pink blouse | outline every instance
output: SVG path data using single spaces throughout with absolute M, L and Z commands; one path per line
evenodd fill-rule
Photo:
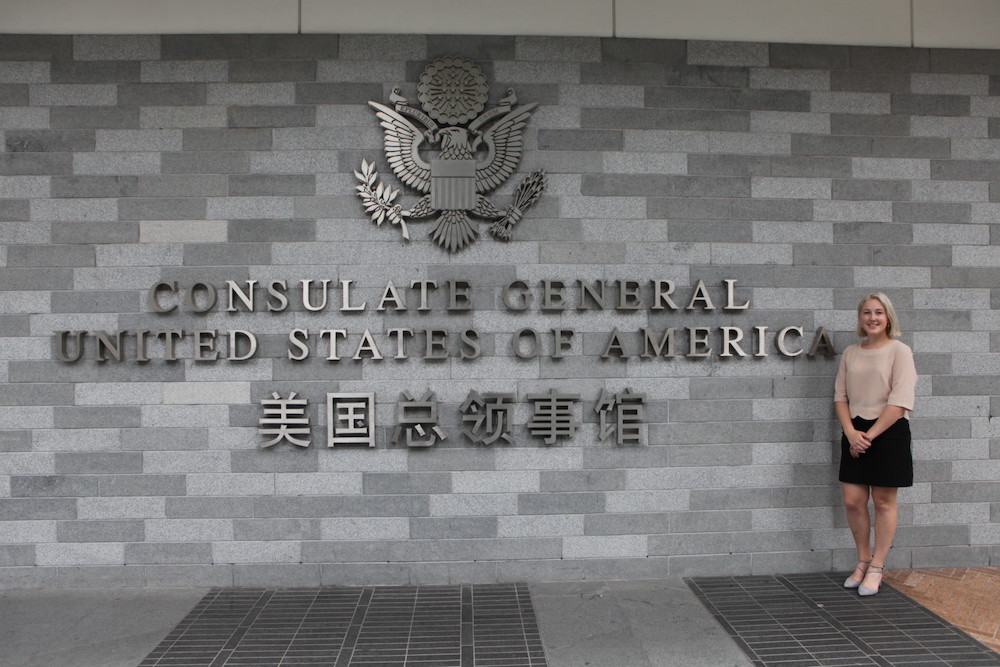
M 893 405 L 906 409 L 904 417 L 908 418 L 914 406 L 917 377 L 912 351 L 907 345 L 897 340 L 893 340 L 880 348 L 868 349 L 858 344 L 850 345 L 843 353 L 835 383 L 834 402 L 846 402 L 849 406 L 851 416 L 872 420 L 877 419 L 886 405 Z

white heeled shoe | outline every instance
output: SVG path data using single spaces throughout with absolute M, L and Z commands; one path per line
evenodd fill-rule
M 871 561 L 858 561 L 857 565 L 854 571 L 843 583 L 843 587 L 846 589 L 858 589 L 863 579 L 866 574 Z M 860 572 L 863 578 L 856 580 L 851 578 L 855 572 Z
M 884 572 L 884 566 L 875 566 L 873 565 L 868 568 L 865 577 L 871 575 L 879 577 L 878 585 L 873 589 L 862 584 L 858 587 L 859 596 L 873 596 L 879 593 L 882 581 L 882 576 Z

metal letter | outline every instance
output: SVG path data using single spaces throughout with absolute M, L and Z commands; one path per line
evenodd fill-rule
M 283 312 L 287 307 L 289 303 L 286 293 L 288 289 L 286 280 L 275 280 L 270 283 L 268 287 L 268 294 L 276 299 L 276 302 L 268 301 L 268 312 Z
M 744 310 L 749 308 L 750 302 L 749 297 L 743 305 L 735 305 L 734 301 L 736 280 L 734 279 L 724 279 L 724 283 L 726 284 L 727 296 L 727 302 L 724 310 Z
M 331 448 L 340 445 L 360 445 L 375 448 L 375 397 L 374 393 L 327 393 L 327 446 Z
M 149 290 L 147 294 L 147 303 L 152 311 L 160 313 L 167 313 L 177 309 L 176 303 L 168 307 L 161 306 L 158 299 L 158 294 L 161 290 L 165 290 L 176 293 L 177 289 L 177 281 L 159 282 L 153 285 Z
M 397 352 L 394 358 L 399 359 L 404 359 L 408 358 L 405 349 L 405 335 L 414 336 L 414 331 L 409 328 L 392 328 L 387 331 L 387 335 L 396 337 Z
M 196 313 L 205 313 L 213 309 L 217 302 L 217 290 L 213 285 L 202 282 L 196 282 L 190 286 L 187 292 L 186 303 L 190 311 Z M 206 291 L 207 299 L 205 306 L 201 307 L 197 306 L 197 292 L 200 290 Z
M 462 333 L 461 338 L 462 344 L 468 347 L 468 351 L 464 348 L 461 349 L 461 359 L 466 360 L 475 359 L 479 357 L 481 353 L 481 348 L 479 342 L 479 333 L 475 330 L 469 329 Z
M 626 354 L 622 343 L 620 339 L 620 331 L 616 326 L 609 336 L 608 340 L 605 347 L 600 356 L 604 359 L 610 358 L 613 350 L 619 359 L 625 358 Z
M 96 359 L 99 362 L 103 362 L 108 361 L 108 357 L 104 355 L 106 351 L 116 361 L 121 361 L 121 357 L 123 338 L 123 331 L 119 330 L 113 334 L 115 338 L 113 343 L 110 336 L 106 331 L 95 331 L 94 334 L 97 342 Z
M 356 360 L 362 359 L 362 352 L 366 352 L 370 353 L 373 360 L 382 360 L 383 356 L 378 349 L 376 344 L 370 332 L 366 327 L 362 336 L 362 340 L 352 358 Z
M 471 299 L 471 287 L 469 281 L 460 280 L 448 281 L 450 295 L 448 311 L 468 311 L 473 309 L 473 305 Z
M 234 296 L 238 297 L 250 312 L 254 312 L 254 307 L 255 285 L 259 282 L 256 280 L 247 280 L 246 283 L 249 290 L 249 294 L 245 293 L 242 289 L 235 281 L 227 280 L 226 283 L 228 287 L 228 301 L 227 312 L 238 312 L 234 300 Z
M 175 343 L 177 339 L 182 338 L 186 333 L 182 330 L 166 330 L 156 332 L 156 337 L 164 339 L 164 360 L 169 361 L 176 361 L 177 359 L 175 352 Z
M 707 311 L 714 310 L 714 306 L 703 280 L 698 280 L 695 287 L 690 300 L 686 308 L 688 310 L 694 310 L 696 302 L 701 302 L 704 304 L 702 309 Z
M 665 301 L 668 307 L 672 310 L 678 310 L 678 307 L 670 297 L 675 288 L 673 282 L 669 280 L 653 280 L 654 294 L 652 310 L 660 310 L 665 307 L 661 303 Z
M 428 390 L 421 399 L 417 400 L 408 392 L 402 392 L 402 398 L 397 404 L 397 424 L 392 435 L 392 443 L 398 444 L 404 431 L 406 436 L 406 446 L 411 447 L 432 447 L 439 439 L 444 440 L 448 437 L 438 424 L 438 403 L 433 392 Z
M 687 356 L 691 357 L 700 358 L 709 356 L 712 351 L 709 342 L 710 329 L 705 327 L 688 327 L 689 337 L 689 352 Z
M 420 288 L 420 304 L 417 311 L 425 311 L 432 310 L 428 302 L 429 289 L 436 289 L 437 286 L 436 281 L 430 280 L 415 280 L 411 282 L 411 288 L 419 286 Z
M 800 349 L 794 352 L 788 350 L 785 343 L 785 339 L 788 334 L 794 332 L 801 338 L 803 331 L 802 327 L 790 326 L 784 328 L 779 332 L 776 340 L 776 344 L 779 351 L 782 354 L 789 357 L 794 357 L 799 355 L 804 351 Z
M 619 281 L 619 301 L 616 310 L 624 311 L 641 309 L 642 305 L 640 294 L 640 287 L 638 281 L 623 280 Z
M 448 335 L 447 331 L 436 329 L 429 329 L 425 331 L 425 352 L 422 359 L 446 359 L 448 355 L 447 343 Z
M 502 298 L 504 303 L 508 310 L 517 311 L 526 311 L 532 302 L 532 294 L 528 290 L 527 284 L 522 280 L 516 280 L 504 287 L 502 291 Z M 515 286 L 525 291 L 520 296 L 520 305 L 515 305 L 511 300 L 511 291 Z
M 294 353 L 290 346 L 287 352 L 287 356 L 289 360 L 300 361 L 306 359 L 309 354 L 309 349 L 307 343 L 309 336 L 308 329 L 296 328 L 290 331 L 288 336 L 290 345 L 295 346 L 299 351 L 298 355 Z
M 518 357 L 522 359 L 531 359 L 537 357 L 539 345 L 538 338 L 538 333 L 533 329 L 529 328 L 525 328 L 515 333 L 511 342 L 513 350 Z M 521 339 L 526 335 L 531 337 L 531 347 L 530 351 L 526 353 L 522 352 L 520 344 Z
M 292 391 L 287 399 L 282 399 L 277 392 L 272 392 L 272 399 L 263 399 L 261 403 L 265 416 L 259 420 L 259 434 L 263 436 L 274 436 L 272 439 L 262 444 L 262 448 L 270 447 L 283 440 L 299 447 L 308 447 L 310 441 L 297 437 L 310 434 L 309 419 L 306 412 L 307 403 L 306 399 L 296 397 L 296 392 Z
M 328 330 L 320 330 L 320 337 L 322 338 L 326 335 L 329 339 L 329 351 L 326 359 L 329 361 L 339 361 L 340 357 L 338 351 L 338 338 L 346 338 L 348 332 L 344 329 Z
M 214 361 L 218 359 L 218 351 L 214 349 L 217 330 L 199 330 L 193 332 L 194 342 L 194 361 Z M 211 352 L 211 356 L 204 356 L 205 351 Z
M 587 304 L 588 297 L 592 299 L 598 308 L 603 311 L 606 307 L 605 294 L 606 281 L 602 280 L 596 281 L 595 284 L 599 286 L 598 291 L 581 279 L 577 281 L 579 290 L 579 303 L 576 309 L 582 311 L 592 309 Z
M 546 445 L 554 445 L 559 438 L 568 438 L 575 434 L 580 425 L 580 420 L 575 417 L 572 406 L 580 400 L 580 394 L 562 394 L 551 388 L 547 394 L 529 394 L 526 399 L 533 403 L 534 409 L 532 420 L 527 425 L 529 431 L 533 436 L 542 437 Z
M 756 357 L 763 357 L 767 356 L 766 347 L 766 342 L 765 333 L 769 327 L 765 326 L 756 326 L 754 328 L 756 337 L 757 345 L 756 351 L 754 355 Z
M 721 328 L 723 340 L 722 341 L 722 347 L 723 351 L 719 357 L 729 357 L 733 356 L 731 350 L 735 350 L 736 354 L 741 357 L 747 356 L 738 344 L 739 341 L 743 339 L 744 333 L 739 327 L 723 326 Z
M 357 306 L 350 306 L 350 287 L 353 281 L 348 279 L 343 279 L 340 281 L 342 288 L 342 305 L 340 309 L 342 312 L 349 311 L 363 311 L 366 306 L 366 301 Z
M 559 359 L 563 357 L 563 353 L 570 350 L 572 346 L 571 340 L 575 332 L 569 329 L 554 328 L 552 331 L 554 339 L 554 345 L 552 359 Z
M 828 331 L 821 326 L 815 333 L 813 342 L 807 356 L 814 357 L 821 353 L 826 357 L 834 356 L 837 354 L 832 340 Z
M 301 279 L 302 289 L 302 299 L 304 307 L 309 311 L 316 312 L 322 310 L 326 307 L 328 296 L 328 286 L 331 280 L 327 279 L 321 280 L 322 301 L 320 305 L 314 307 L 311 303 L 310 289 L 313 281 L 310 279 Z
M 136 342 L 136 355 L 135 360 L 138 362 L 145 362 L 149 361 L 147 354 L 146 335 L 151 332 L 147 330 L 135 330 Z
M 398 292 L 391 279 L 387 284 L 384 292 L 376 311 L 385 311 L 387 301 L 391 300 L 396 305 L 392 306 L 395 310 L 404 311 L 406 310 L 405 302 Z
M 564 302 L 562 291 L 566 285 L 561 281 L 542 280 L 543 294 L 543 298 L 541 310 L 546 311 L 560 311 L 565 310 L 566 306 Z
M 644 349 L 642 357 L 647 358 L 663 356 L 667 358 L 673 358 L 674 354 L 674 337 L 675 327 L 668 328 L 659 342 L 654 340 L 652 330 L 647 327 L 643 327 L 644 341 Z M 662 352 L 666 346 L 666 353 Z M 650 347 L 654 349 L 650 353 Z
M 250 359 L 256 354 L 257 348 L 257 340 L 254 334 L 248 331 L 242 330 L 230 330 L 228 333 L 228 353 L 227 360 L 232 361 L 244 361 Z M 239 355 L 239 340 L 242 336 L 247 342 L 247 350 L 245 354 Z
M 84 350 L 83 342 L 86 331 L 70 331 L 64 330 L 54 332 L 54 352 L 58 360 L 63 362 L 72 363 L 79 361 L 82 357 Z M 75 354 L 71 355 L 68 351 L 67 339 L 68 335 L 72 335 L 75 340 Z

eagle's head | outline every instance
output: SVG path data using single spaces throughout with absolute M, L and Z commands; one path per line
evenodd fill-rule
M 464 128 L 455 126 L 450 126 L 439 129 L 439 137 L 441 148 L 443 149 L 463 147 L 468 147 L 469 141 L 468 130 Z

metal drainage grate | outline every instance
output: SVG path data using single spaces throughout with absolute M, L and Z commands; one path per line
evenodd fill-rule
M 209 592 L 163 641 L 140 663 L 139 667 L 287 667 L 305 665 L 340 667 L 349 665 L 447 667 L 546 667 L 546 662 L 527 586 L 523 584 L 426 586 L 296 589 L 215 589 Z
M 999 666 L 1000 656 L 925 608 L 884 583 L 878 595 L 866 599 L 840 585 L 847 574 L 822 573 L 784 576 L 708 577 L 691 579 L 686 582 L 756 666 L 794 665 L 800 667 L 842 665 Z

